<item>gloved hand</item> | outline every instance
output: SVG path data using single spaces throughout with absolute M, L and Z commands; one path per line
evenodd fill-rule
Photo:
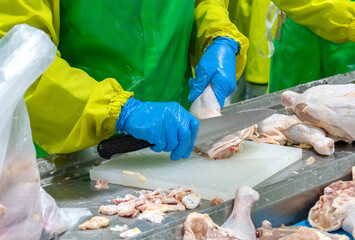
M 172 151 L 170 157 L 172 160 L 176 160 L 189 157 L 193 149 L 199 126 L 199 121 L 179 104 L 175 102 L 162 103 L 158 102 L 142 102 L 133 98 L 130 98 L 123 107 L 119 118 L 116 123 L 116 131 L 120 132 L 124 132 L 131 135 L 135 138 L 145 140 L 154 145 L 151 149 L 156 152 L 167 151 L 165 152 Z
M 233 39 L 226 37 L 217 37 L 206 49 L 200 60 L 198 65 L 195 70 L 195 78 L 190 78 L 189 83 L 190 88 L 189 101 L 193 102 L 206 89 L 207 85 L 211 82 L 213 90 L 222 109 L 224 105 L 225 98 L 232 94 L 236 89 L 237 85 L 236 80 L 236 55 L 240 45 Z

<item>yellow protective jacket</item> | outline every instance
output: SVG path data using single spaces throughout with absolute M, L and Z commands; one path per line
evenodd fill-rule
M 268 55 L 268 49 L 266 37 L 261 41 L 266 32 L 265 21 L 268 8 L 272 0 L 238 0 L 236 1 L 231 1 L 229 5 L 230 19 L 237 27 L 249 40 L 249 48 L 247 54 L 247 60 L 244 72 L 245 79 L 249 82 L 259 84 L 267 84 L 269 80 L 270 70 L 270 58 L 264 57 L 259 54 L 259 44 L 262 51 L 265 55 Z M 276 28 L 276 23 L 273 30 L 273 33 Z
M 229 37 L 235 40 L 239 43 L 240 48 L 237 56 L 236 69 L 236 79 L 238 80 L 243 72 L 246 63 L 247 57 L 247 53 L 249 46 L 249 42 L 248 40 L 229 19 L 229 11 L 228 13 L 229 0 L 196 0 L 195 4 L 194 20 L 197 29 L 196 44 L 193 53 L 192 62 L 193 66 L 197 66 L 198 62 L 203 54 L 206 47 L 211 44 L 214 38 L 221 36 L 225 37 Z
M 292 19 L 298 23 L 306 26 L 318 35 L 328 40 L 338 43 L 349 41 L 355 41 L 355 3 L 348 0 L 303 0 L 299 1 L 281 0 L 273 0 L 274 3 Z M 253 83 L 262 84 L 266 84 L 269 82 L 270 70 L 270 58 L 262 57 L 259 53 L 259 45 L 264 54 L 267 55 L 268 51 L 266 38 L 260 41 L 265 34 L 265 21 L 267 11 L 271 1 L 269 0 L 239 0 L 230 2 L 229 7 L 230 19 L 249 40 L 249 49 L 247 55 L 247 62 L 244 72 L 246 80 Z M 273 34 L 276 29 L 276 23 L 273 28 Z
M 82 70 L 72 67 L 63 58 L 58 50 L 55 60 L 48 69 L 28 90 L 25 95 L 26 102 L 30 118 L 34 141 L 49 153 L 68 153 L 96 145 L 100 141 L 109 137 L 114 134 L 116 121 L 124 104 L 134 93 L 124 91 L 116 79 L 110 78 L 98 82 Z M 202 55 L 205 48 L 218 36 L 228 36 L 239 42 L 241 49 L 238 56 L 237 67 L 239 77 L 245 64 L 248 41 L 229 20 L 227 8 L 229 0 L 202 0 L 196 1 L 194 19 L 197 30 L 197 37 L 194 48 L 196 64 Z M 0 38 L 6 34 L 15 24 L 25 23 L 45 31 L 55 44 L 59 45 L 60 11 L 59 0 L 34 0 L 30 1 L 24 0 L 0 0 Z
M 343 43 L 349 41 L 355 42 L 355 2 L 348 0 L 303 0 L 299 1 L 281 0 L 273 0 L 273 2 L 293 20 L 298 23 L 307 27 L 317 35 L 335 43 Z

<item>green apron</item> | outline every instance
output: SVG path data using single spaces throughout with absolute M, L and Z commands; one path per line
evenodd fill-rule
M 63 58 L 73 67 L 80 68 L 99 82 L 110 77 L 116 79 L 126 91 L 133 91 L 135 98 L 144 101 L 177 101 L 185 107 L 189 108 L 188 95 L 189 91 L 188 80 L 191 74 L 186 72 L 190 68 L 188 62 L 188 52 L 193 22 L 194 0 L 164 0 L 135 0 L 131 1 L 123 0 L 61 0 L 60 33 L 59 49 Z
M 126 91 L 133 91 L 136 99 L 144 101 L 157 101 L 161 102 L 176 101 L 188 109 L 190 105 L 188 98 L 189 89 L 188 80 L 191 76 L 191 69 L 188 58 L 188 52 L 193 23 L 194 5 L 194 0 L 93 0 L 60 0 L 60 36 L 58 49 L 60 50 L 62 58 L 72 66 L 83 70 L 96 80 L 101 81 L 107 78 L 115 78 Z M 37 145 L 37 158 L 45 155 Z
M 269 88 L 270 93 L 289 88 L 300 84 L 309 82 L 334 75 L 355 70 L 355 43 L 351 42 L 340 44 L 334 43 L 324 39 L 315 34 L 306 27 L 296 23 L 288 17 L 286 22 L 282 27 L 280 40 L 274 40 L 275 48 L 275 52 L 271 59 L 271 64 Z

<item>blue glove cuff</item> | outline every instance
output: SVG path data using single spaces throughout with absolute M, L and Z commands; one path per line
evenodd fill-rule
M 228 37 L 219 37 L 215 38 L 212 44 L 219 44 L 217 43 L 230 46 L 234 53 L 237 54 L 239 50 L 239 46 L 238 42 L 237 42 L 234 40 Z
M 140 101 L 135 99 L 132 97 L 130 98 L 129 98 L 123 107 L 122 106 L 121 112 L 117 121 L 116 122 L 116 133 L 121 132 L 123 132 L 123 128 L 127 119 L 129 115 L 129 111 L 130 113 L 138 103 L 142 103 Z

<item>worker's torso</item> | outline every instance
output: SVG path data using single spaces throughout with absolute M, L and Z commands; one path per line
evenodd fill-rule
M 59 48 L 63 59 L 67 60 L 71 66 L 82 69 L 99 82 L 109 77 L 115 78 L 126 91 L 134 91 L 135 98 L 145 101 L 177 101 L 187 106 L 189 69 L 188 58 L 188 51 L 193 22 L 194 0 L 167 0 L 163 1 L 157 0 L 102 0 L 98 1 L 88 0 L 61 0 L 61 19 Z
M 287 18 L 286 23 L 282 25 L 281 34 L 281 39 L 274 39 L 275 51 L 272 57 L 271 62 L 269 89 L 270 93 L 285 89 L 327 77 L 355 70 L 355 43 L 350 41 L 345 43 L 334 43 L 319 36 L 314 33 L 306 27 L 291 20 L 291 18 Z

